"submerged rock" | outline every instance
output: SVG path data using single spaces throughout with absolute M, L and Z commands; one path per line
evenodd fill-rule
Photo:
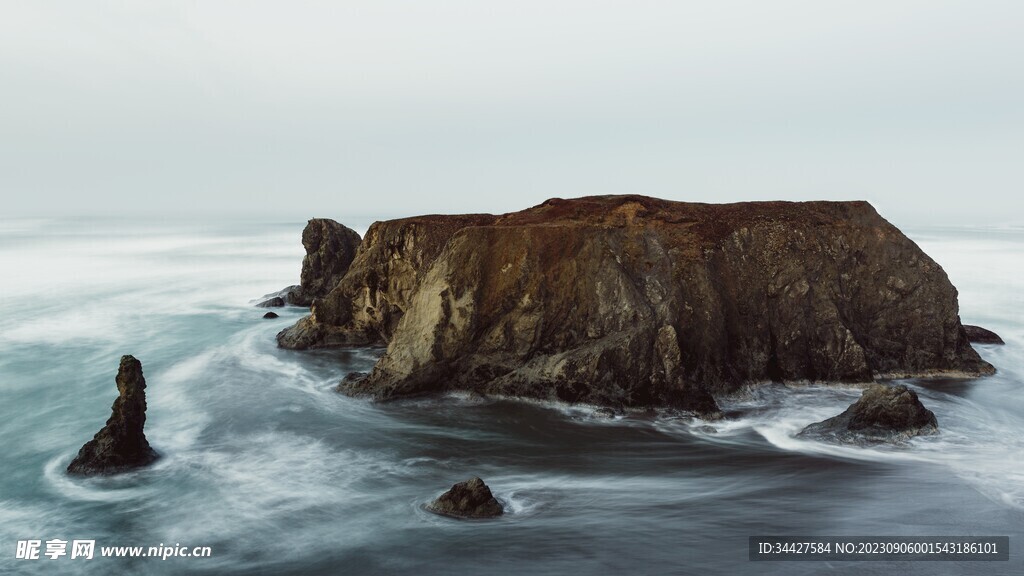
M 1001 337 L 995 333 L 991 331 L 981 327 L 970 325 L 962 325 L 970 342 L 982 344 L 1005 344 Z
M 283 307 L 286 303 L 284 298 L 280 296 L 275 296 L 260 302 L 255 305 L 258 307 L 266 308 L 277 307 Z
M 891 386 L 875 384 L 865 389 L 859 400 L 838 416 L 808 426 L 798 434 L 849 443 L 882 442 L 902 441 L 914 436 L 938 433 L 937 419 L 934 414 L 923 406 L 915 392 L 903 385 Z
M 474 477 L 466 481 L 455 484 L 452 488 L 431 503 L 427 505 L 427 509 L 438 514 L 460 518 L 490 518 L 502 515 L 504 511 L 502 506 L 493 496 L 488 486 L 478 477 Z
M 274 319 L 279 318 L 279 315 L 273 312 L 268 312 L 262 317 L 265 319 Z
M 116 383 L 119 394 L 112 407 L 112 413 L 106 424 L 94 437 L 82 447 L 77 456 L 66 469 L 69 473 L 82 475 L 109 474 L 126 471 L 151 464 L 159 455 L 151 448 L 144 434 L 146 404 L 145 393 L 146 386 L 141 363 L 131 355 L 121 357 Z
M 343 390 L 384 400 L 449 390 L 624 407 L 669 407 L 710 417 L 719 413 L 713 394 L 734 392 L 747 384 L 765 381 L 869 382 L 878 376 L 948 375 L 976 376 L 995 372 L 971 347 L 960 325 L 956 292 L 941 267 L 865 202 L 766 202 L 716 205 L 673 202 L 639 196 L 609 196 L 549 201 L 528 210 L 504 215 L 427 216 L 373 224 L 348 271 L 335 288 L 312 305 L 312 314 L 278 335 L 279 346 L 296 349 L 338 346 L 388 345 L 387 351 L 367 377 L 342 383 Z
M 302 244 L 306 251 L 302 266 L 299 286 L 288 293 L 288 303 L 300 306 L 310 306 L 315 299 L 322 297 L 329 293 L 345 275 L 355 257 L 361 242 L 359 234 L 334 220 L 318 218 L 309 220 L 302 234 Z

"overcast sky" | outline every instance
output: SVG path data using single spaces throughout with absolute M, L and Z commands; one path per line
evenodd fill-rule
M 3 214 L 129 213 L 155 212 L 353 217 L 518 209 L 554 196 L 631 193 L 710 202 L 761 199 L 868 199 L 894 222 L 987 223 L 1024 221 L 1024 1 L 895 0 L 516 1 L 173 1 L 0 0 L 0 190 Z

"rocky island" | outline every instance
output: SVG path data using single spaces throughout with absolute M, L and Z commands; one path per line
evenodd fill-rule
M 303 286 L 317 284 L 322 295 L 312 298 L 310 315 L 277 335 L 280 347 L 296 349 L 347 346 L 388 346 L 370 374 L 346 379 L 340 390 L 383 400 L 455 390 L 621 407 L 670 407 L 712 417 L 719 411 L 713 395 L 735 391 L 746 384 L 767 381 L 870 382 L 877 378 L 935 376 L 974 377 L 995 372 L 972 348 L 958 315 L 957 292 L 940 266 L 866 202 L 760 202 L 715 205 L 666 201 L 642 196 L 606 196 L 551 200 L 523 211 L 500 215 L 423 216 L 373 223 L 350 260 L 315 279 L 303 267 Z M 347 228 L 310 223 L 320 235 L 337 234 L 352 240 Z M 323 246 L 335 245 L 322 237 L 315 247 L 324 261 Z

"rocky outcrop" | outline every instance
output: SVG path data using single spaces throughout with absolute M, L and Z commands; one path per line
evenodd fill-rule
M 328 294 L 346 274 L 361 243 L 358 233 L 330 219 L 316 218 L 309 220 L 302 234 L 302 244 L 306 251 L 302 266 L 299 286 L 289 291 L 287 297 L 289 303 L 300 306 L 310 306 L 315 300 Z
M 981 327 L 970 325 L 963 325 L 968 340 L 973 343 L 986 344 L 996 344 L 1001 345 L 1005 344 L 1001 337 L 995 333 L 991 331 Z
M 451 489 L 426 506 L 429 511 L 446 516 L 468 519 L 493 518 L 502 515 L 504 511 L 502 506 L 493 496 L 488 486 L 478 477 L 474 477 L 469 480 L 453 485 Z
M 347 346 L 386 345 L 409 304 L 421 277 L 432 264 L 452 236 L 465 227 L 492 224 L 497 217 L 486 215 L 459 215 L 455 216 L 428 216 L 373 223 L 369 229 L 346 275 L 329 294 L 314 304 L 311 315 L 278 334 L 278 343 L 283 348 L 300 349 Z
M 262 316 L 265 319 L 275 319 L 279 317 L 279 315 L 274 312 L 268 312 Z
M 121 357 L 116 383 L 119 394 L 112 407 L 112 413 L 105 426 L 88 442 L 82 448 L 66 470 L 70 473 L 83 475 L 110 474 L 126 471 L 151 464 L 159 455 L 151 448 L 144 434 L 146 415 L 145 383 L 141 363 L 131 355 Z
M 257 307 L 267 308 L 280 307 L 285 306 L 286 302 L 284 297 L 280 296 L 273 296 L 256 304 Z
M 373 224 L 348 273 L 330 293 L 313 305 L 312 315 L 278 336 L 280 346 L 293 348 L 387 344 L 387 351 L 367 377 L 343 382 L 344 391 L 386 399 L 451 390 L 559 400 L 618 407 L 663 406 L 714 416 L 718 412 L 712 394 L 738 390 L 744 384 L 761 381 L 867 382 L 876 377 L 941 375 L 978 376 L 995 371 L 970 346 L 958 317 L 957 294 L 941 267 L 864 202 L 771 202 L 716 205 L 670 202 L 636 195 L 551 200 L 529 210 L 498 216 L 430 216 Z
M 938 426 L 935 414 L 923 406 L 915 392 L 903 385 L 891 386 L 876 384 L 866 388 L 859 400 L 838 416 L 808 426 L 798 435 L 851 443 L 891 442 L 905 440 L 914 436 L 938 433 Z

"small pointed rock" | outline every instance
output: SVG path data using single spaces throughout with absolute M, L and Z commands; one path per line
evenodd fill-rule
M 131 355 L 122 356 L 116 380 L 119 396 L 113 403 L 111 415 L 106 424 L 94 437 L 82 447 L 77 456 L 68 466 L 67 471 L 72 474 L 89 475 L 117 473 L 148 465 L 155 461 L 159 456 L 150 446 L 144 434 L 146 404 L 145 393 L 146 383 L 143 375 L 141 363 Z
M 490 518 L 502 515 L 504 511 L 502 506 L 494 497 L 487 485 L 478 477 L 474 477 L 466 481 L 455 484 L 452 488 L 428 505 L 426 509 L 438 514 L 460 518 Z

